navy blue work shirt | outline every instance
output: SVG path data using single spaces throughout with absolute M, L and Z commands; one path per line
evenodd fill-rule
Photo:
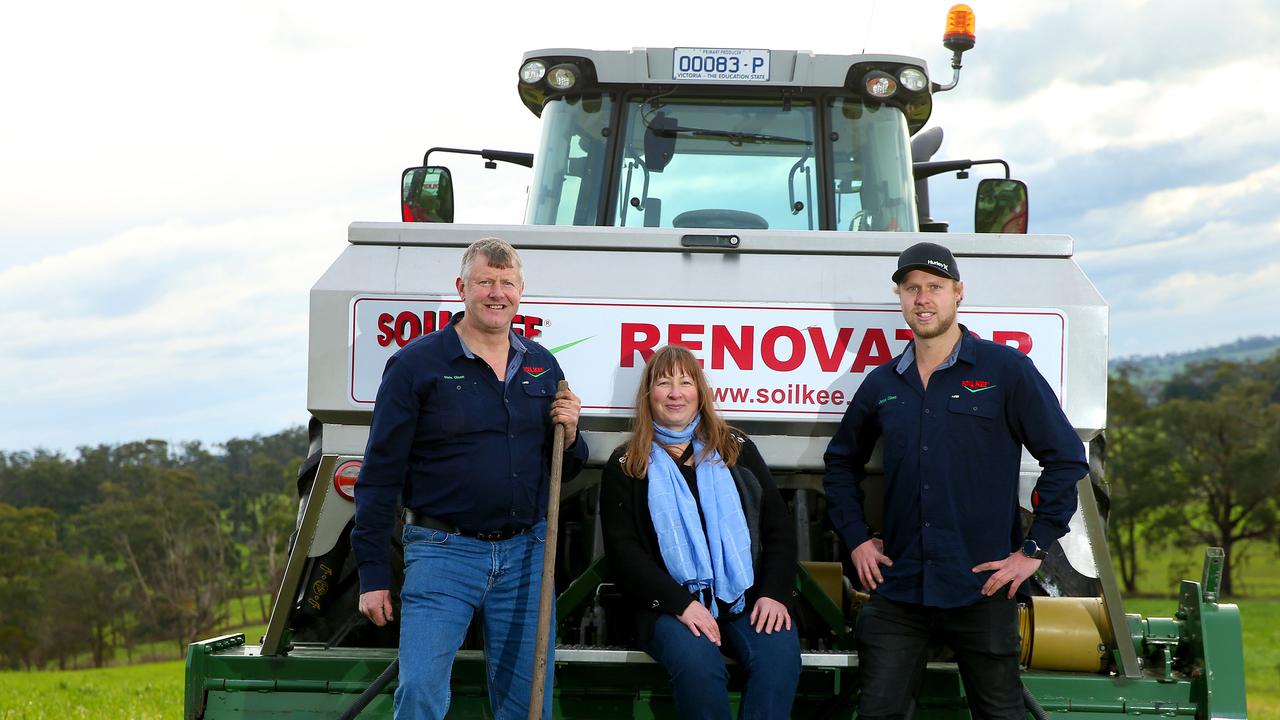
M 859 387 L 825 453 L 825 488 L 830 517 L 843 542 L 852 550 L 872 537 L 864 516 L 862 484 L 866 464 L 878 439 L 884 437 L 884 552 L 895 564 L 880 568 L 884 581 L 875 591 L 892 600 L 942 608 L 966 606 L 982 599 L 981 589 L 991 572 L 973 573 L 972 568 L 985 562 L 1004 559 L 1023 542 L 1018 506 L 1019 470 L 1024 445 L 1043 468 L 1034 490 L 1038 499 L 1028 536 L 1047 549 L 1065 534 L 1077 504 L 1076 483 L 1088 473 L 1083 446 L 1046 381 L 1028 358 L 1013 348 L 974 337 L 961 325 L 962 338 L 951 359 L 933 372 L 925 389 L 914 361 L 913 345 L 897 358 L 873 370 Z
M 356 511 L 351 543 L 359 568 L 361 593 L 390 587 L 389 538 L 401 505 L 471 532 L 526 528 L 546 516 L 553 431 L 550 409 L 563 374 L 552 354 L 540 345 L 511 333 L 506 378 L 500 381 L 486 362 L 466 349 L 455 328 L 465 313 L 456 313 L 447 326 L 406 345 L 388 360 L 375 401 L 369 438 L 355 492 Z M 566 451 L 562 474 L 566 481 L 578 473 L 589 453 L 581 433 Z

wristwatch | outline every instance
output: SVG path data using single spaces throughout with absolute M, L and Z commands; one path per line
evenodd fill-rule
M 1047 551 L 1043 549 L 1031 538 L 1026 538 L 1021 547 L 1021 553 L 1026 557 L 1039 560 L 1043 560 L 1047 555 Z

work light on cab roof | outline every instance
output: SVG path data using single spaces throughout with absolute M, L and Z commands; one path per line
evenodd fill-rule
M 546 80 L 548 85 L 554 90 L 563 92 L 571 89 L 577 84 L 580 73 L 575 65 L 568 63 L 564 63 L 551 68 L 547 73 Z
M 527 84 L 532 84 L 541 81 L 546 74 L 547 69 L 545 63 L 540 60 L 530 60 L 522 65 L 519 72 L 521 81 Z
M 890 74 L 878 70 L 867 74 L 864 81 L 867 93 L 876 98 L 887 98 L 893 95 L 898 89 L 898 83 Z
M 898 76 L 898 80 L 904 88 L 913 92 L 918 92 L 925 89 L 928 81 L 924 72 L 916 68 L 908 68 L 902 70 Z

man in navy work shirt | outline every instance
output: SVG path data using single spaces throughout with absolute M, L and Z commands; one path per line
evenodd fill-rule
M 1076 484 L 1088 471 L 1082 444 L 1047 383 L 1027 357 L 1007 346 L 978 339 L 955 320 L 965 290 L 952 252 L 937 244 L 920 242 L 901 253 L 892 280 L 914 340 L 900 356 L 872 371 L 858 389 L 824 455 L 826 500 L 834 527 L 850 549 L 858 580 L 873 594 L 857 620 L 861 692 L 858 714 L 861 720 L 904 717 L 920 683 L 930 639 L 940 640 L 953 649 L 973 718 L 1023 718 L 1015 592 L 1038 569 L 1047 549 L 1066 533 L 1077 504 Z M 883 437 L 884 491 L 883 537 L 873 534 L 865 519 L 861 483 L 874 446 Z M 1024 535 L 1018 507 L 1019 471 L 1023 446 L 1039 461 L 1043 470 L 1035 486 L 1034 520 Z
M 577 435 L 580 400 L 570 391 L 556 392 L 563 374 L 551 352 L 510 330 L 524 287 L 521 261 L 513 246 L 493 237 L 474 242 L 464 253 L 456 287 L 466 309 L 442 329 L 405 346 L 388 360 L 376 399 L 364 462 L 355 490 L 356 514 L 351 540 L 360 571 L 360 611 L 379 627 L 394 619 L 390 593 L 389 540 L 398 506 L 405 507 L 404 546 L 405 572 L 400 611 L 400 676 L 395 698 L 395 718 L 443 718 L 448 710 L 451 666 L 475 612 L 481 611 L 490 698 L 496 719 L 523 719 L 528 716 L 539 603 L 553 429 L 555 422 L 565 425 L 565 479 L 572 478 L 588 456 L 586 442 Z M 551 698 L 552 673 L 547 674 L 546 698 Z M 554 630 L 546 662 L 553 663 Z M 552 703 L 544 702 L 543 717 L 550 718 Z

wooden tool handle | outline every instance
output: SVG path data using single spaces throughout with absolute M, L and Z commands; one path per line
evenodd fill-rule
M 565 426 L 558 422 L 554 427 L 550 474 L 548 505 L 538 621 L 535 643 L 535 652 L 532 685 L 528 720 L 540 720 L 542 716 L 547 668 L 548 647 L 551 628 L 555 618 L 551 617 L 554 597 L 554 577 L 558 527 L 559 506 L 565 437 Z M 568 390 L 567 381 L 560 380 L 556 392 Z

